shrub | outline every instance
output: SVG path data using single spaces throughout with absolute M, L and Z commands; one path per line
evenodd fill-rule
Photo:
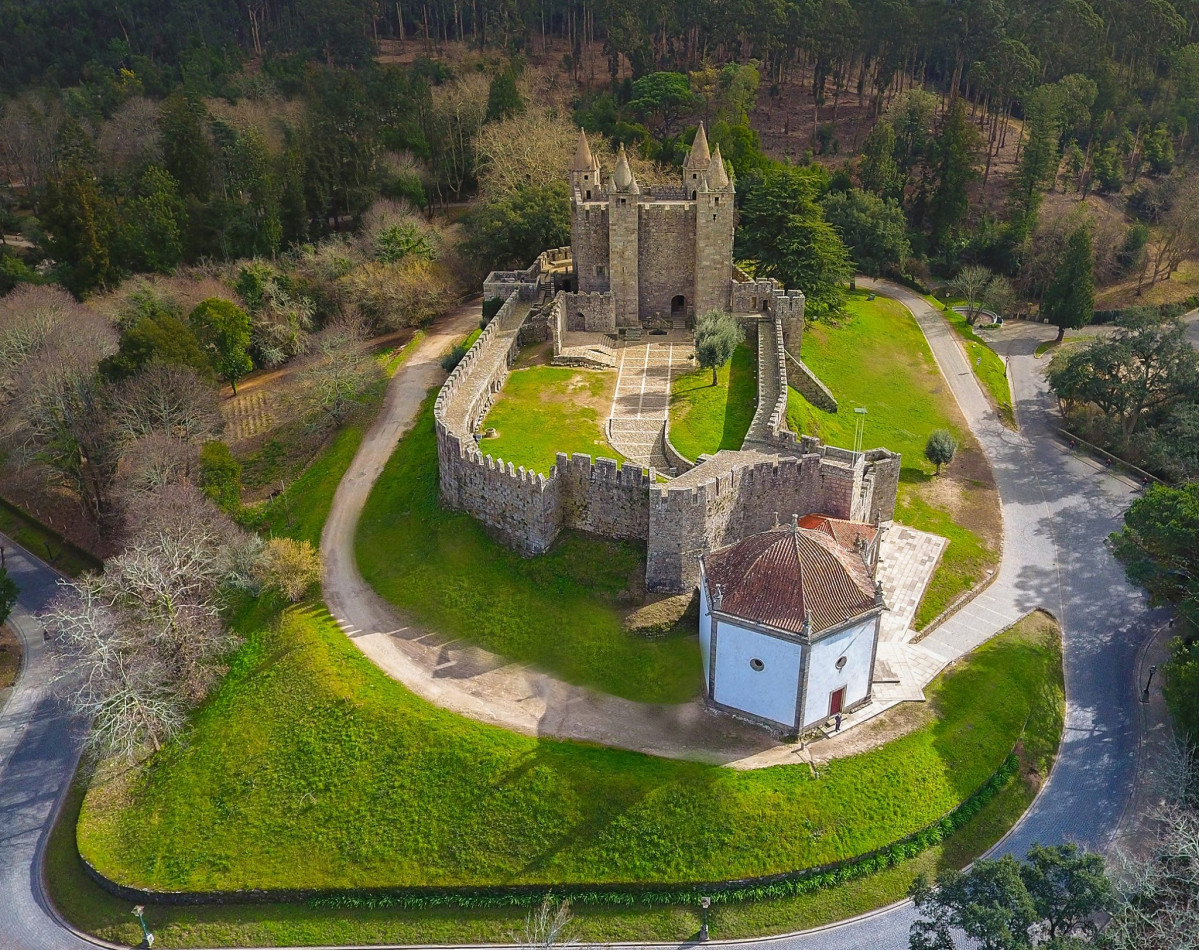
M 308 541 L 301 541 L 281 537 L 271 539 L 264 547 L 254 571 L 255 578 L 264 589 L 275 590 L 293 603 L 304 598 L 313 585 L 319 582 L 321 574 L 321 560 L 319 554 Z
M 240 507 L 242 486 L 241 481 L 242 467 L 226 444 L 220 441 L 213 441 L 205 444 L 200 451 L 200 473 L 199 482 L 201 490 L 223 510 L 232 514 L 237 512 Z
M 465 344 L 460 343 L 454 345 L 450 352 L 443 356 L 440 362 L 441 368 L 448 373 L 452 372 L 459 364 L 465 356 L 469 349 Z

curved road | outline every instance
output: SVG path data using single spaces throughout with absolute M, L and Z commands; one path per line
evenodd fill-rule
M 951 330 L 922 299 L 900 287 L 878 284 L 875 289 L 901 300 L 917 317 L 953 391 L 993 465 L 1003 506 L 1005 549 L 999 576 L 982 596 L 930 637 L 971 637 L 971 616 L 1046 607 L 1063 622 L 1068 715 L 1057 764 L 1033 807 L 993 852 L 1021 854 L 1031 842 L 1075 841 L 1095 848 L 1108 845 L 1129 799 L 1138 757 L 1136 653 L 1156 622 L 1141 593 L 1128 585 L 1104 543 L 1134 497 L 1135 485 L 1070 452 L 1052 435 L 1049 401 L 1031 354 L 1041 336 L 1033 327 L 1010 327 L 998 348 L 1010 357 L 1021 433 L 1002 428 L 988 408 Z M 57 577 L 53 570 L 8 542 L 8 566 L 23 590 L 14 621 L 27 650 L 26 668 L 0 718 L 0 925 L 0 946 L 8 950 L 67 950 L 98 945 L 64 928 L 47 902 L 41 883 L 41 857 L 54 814 L 74 770 L 81 735 L 46 686 L 49 674 L 38 624 L 31 618 L 52 596 Z M 906 903 L 817 931 L 736 943 L 793 950 L 905 950 L 913 908 Z

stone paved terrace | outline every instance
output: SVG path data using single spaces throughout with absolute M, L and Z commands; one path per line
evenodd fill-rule
M 693 340 L 687 331 L 673 330 L 664 335 L 648 336 L 637 342 L 625 342 L 618 351 L 617 379 L 607 427 L 612 446 L 633 463 L 663 471 L 671 469 L 662 444 L 664 428 L 668 417 L 672 382 L 676 376 L 690 369 Z

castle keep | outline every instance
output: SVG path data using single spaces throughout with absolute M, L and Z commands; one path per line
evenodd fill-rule
M 613 175 L 606 181 L 582 131 L 570 175 L 572 236 L 577 294 L 567 295 L 568 329 L 608 333 L 642 325 L 647 318 L 668 317 L 687 319 L 711 310 L 730 310 L 730 290 L 733 272 L 734 188 L 717 147 L 710 155 L 702 124 L 683 168 L 679 185 L 643 189 L 635 178 L 622 146 Z

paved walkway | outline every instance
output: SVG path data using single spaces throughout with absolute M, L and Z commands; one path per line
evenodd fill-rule
M 690 357 L 695 347 L 689 333 L 672 330 L 668 335 L 648 337 L 639 342 L 623 344 L 618 351 L 617 379 L 608 421 L 609 439 L 614 449 L 633 463 L 665 473 L 671 468 L 662 443 L 668 413 L 673 378 L 691 368 Z

